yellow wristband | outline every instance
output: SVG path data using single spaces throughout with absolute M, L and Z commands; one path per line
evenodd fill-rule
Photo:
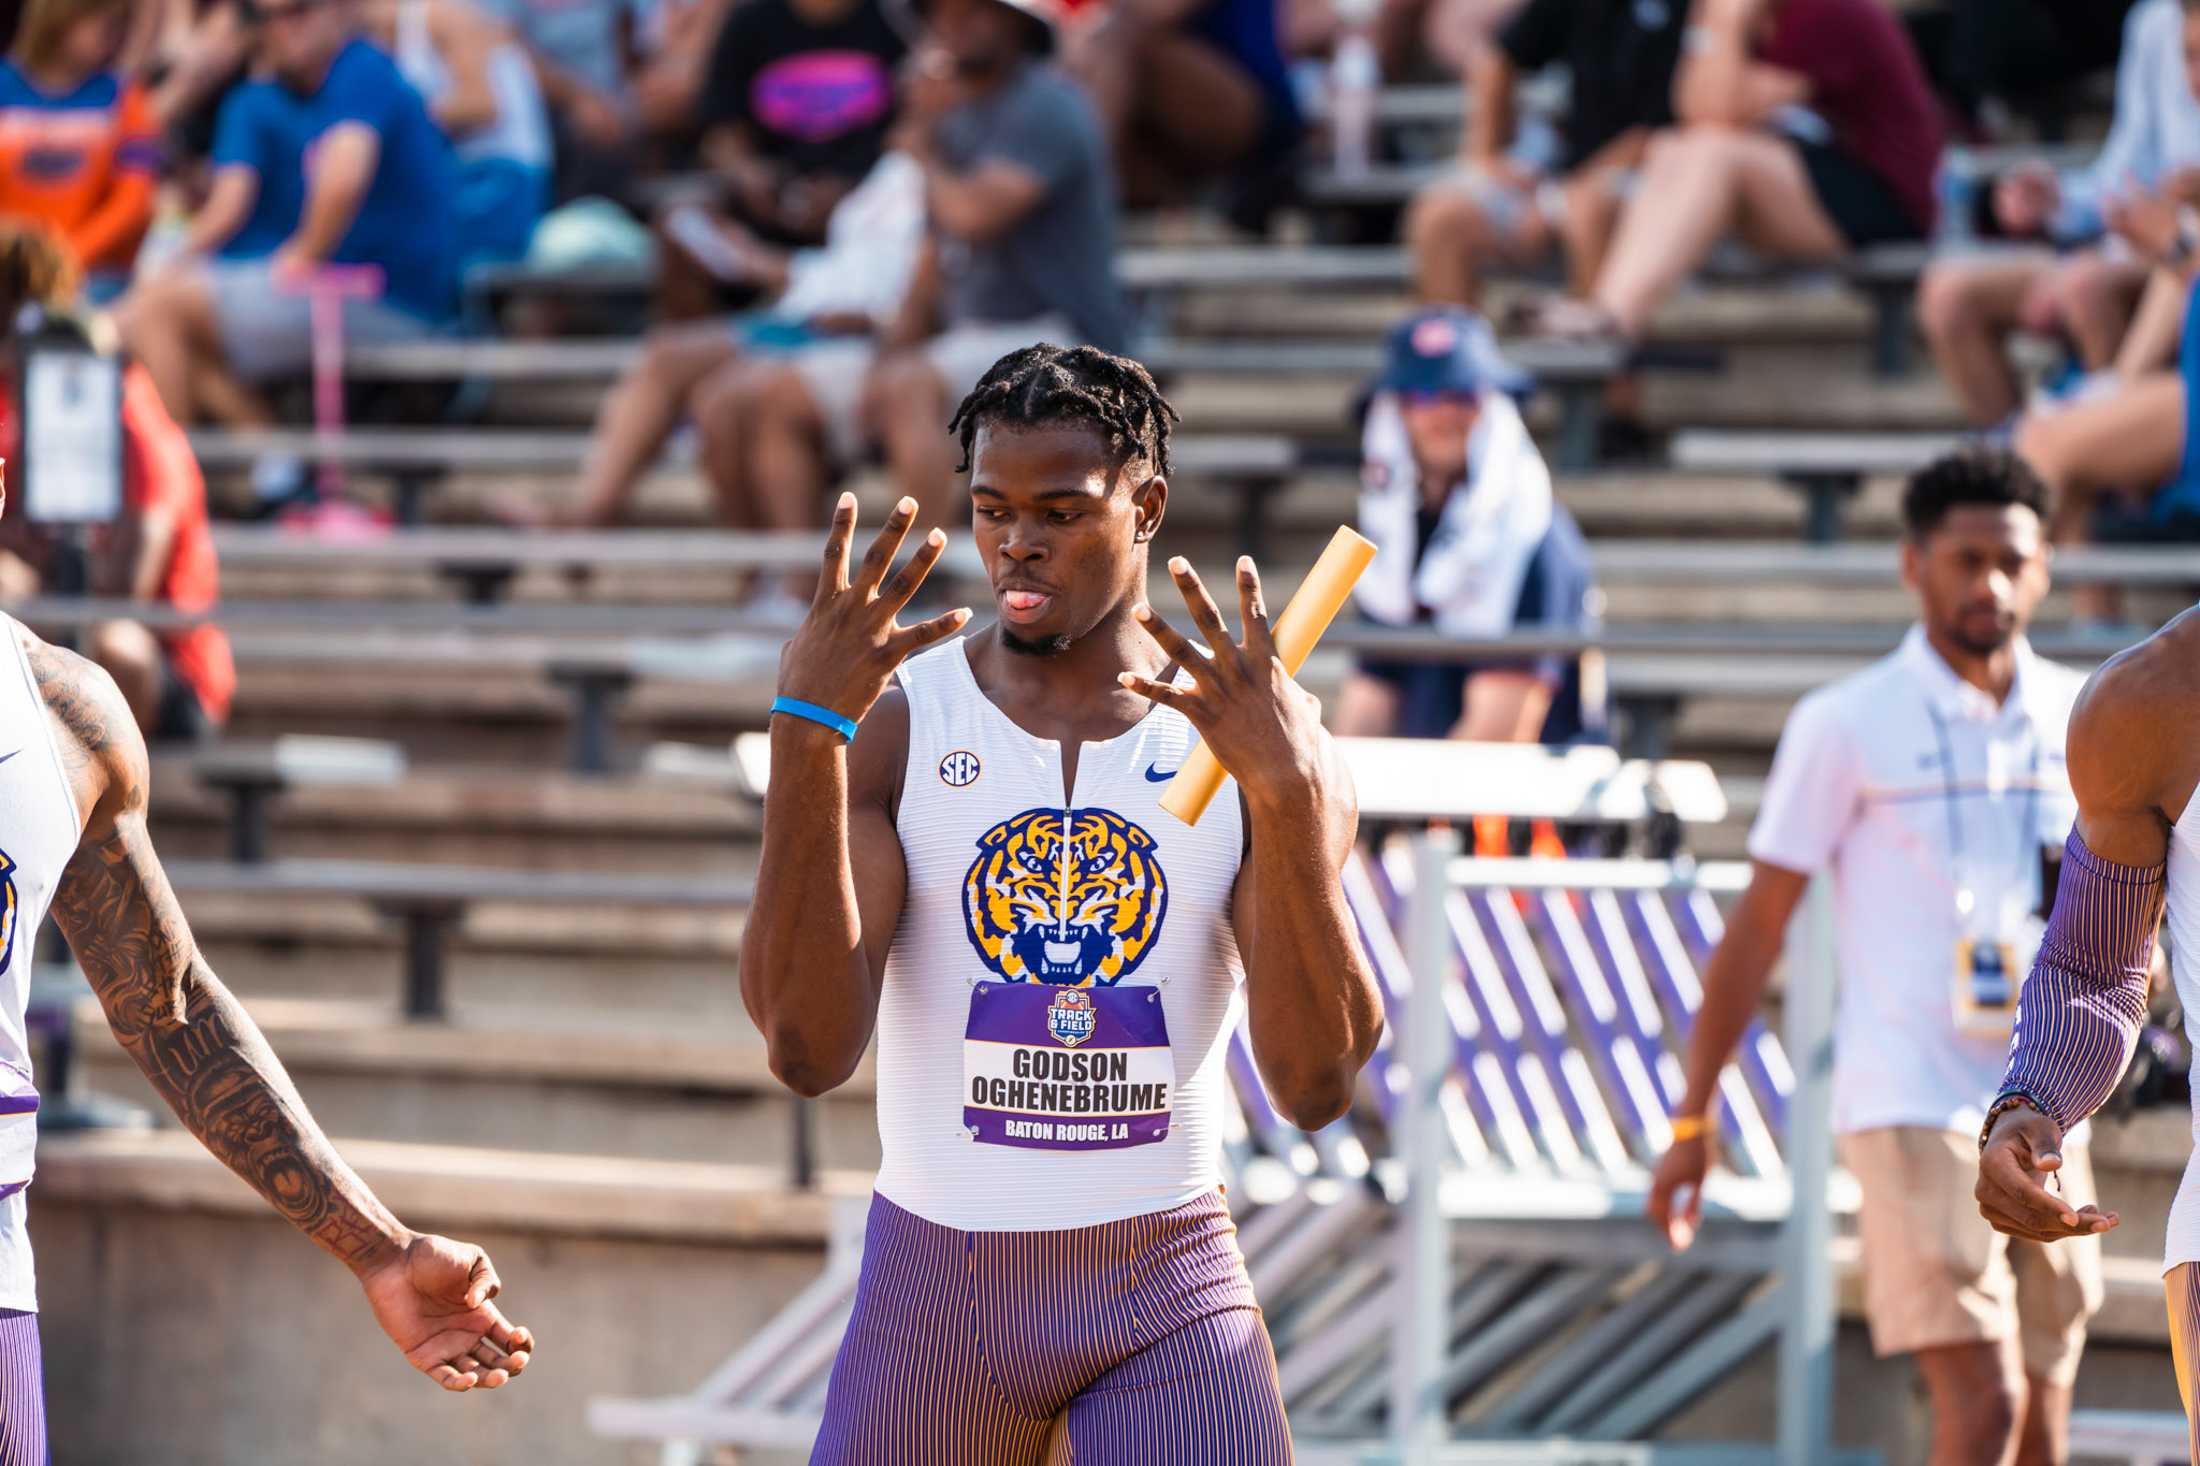
M 1702 1139 L 1708 1133 L 1708 1121 L 1704 1115 L 1673 1115 L 1669 1121 L 1673 1143 L 1683 1143 Z

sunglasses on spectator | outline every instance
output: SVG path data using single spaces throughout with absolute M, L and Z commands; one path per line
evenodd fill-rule
M 1471 405 L 1479 400 L 1479 392 L 1459 389 L 1406 389 L 1398 394 L 1403 403 L 1410 406 L 1460 405 Z

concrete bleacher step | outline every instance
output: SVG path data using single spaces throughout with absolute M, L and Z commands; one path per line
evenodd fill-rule
M 31 1224 L 38 1239 L 49 1404 L 57 1461 L 158 1461 L 170 1466 L 329 1460 L 597 1462 L 641 1466 L 657 1456 L 593 1440 L 584 1421 L 585 1401 L 597 1395 L 646 1395 L 691 1386 L 816 1276 L 833 1206 L 866 1193 L 869 1176 L 828 1172 L 816 1191 L 795 1191 L 772 1168 L 345 1139 L 338 1147 L 406 1224 L 484 1244 L 497 1262 L 509 1314 L 536 1329 L 541 1350 L 512 1393 L 456 1401 L 443 1399 L 401 1361 L 373 1323 L 350 1276 L 296 1234 L 185 1133 L 163 1131 L 51 1138 L 41 1145 Z
M 254 998 L 250 1010 L 326 1130 L 368 1139 L 531 1151 L 731 1164 L 790 1174 L 795 1100 L 772 1078 L 755 1030 L 666 1024 L 647 1032 L 629 1031 L 614 1010 L 610 1023 L 589 1025 L 587 1010 L 557 1010 L 554 1026 L 407 1022 L 390 1007 L 362 1003 Z M 830 1169 L 872 1170 L 879 1162 L 869 1061 L 852 1081 L 815 1105 L 818 1163 Z M 104 1017 L 88 998 L 75 1010 L 74 1027 L 86 1087 L 165 1112 L 130 1060 L 107 1038 Z
M 273 848 L 285 855 L 503 865 L 527 868 L 713 874 L 744 881 L 753 875 L 754 859 L 744 852 L 760 829 L 758 809 L 729 786 L 647 777 L 588 780 L 543 767 L 452 766 L 447 759 L 384 785 L 310 784 L 284 791 L 272 803 Z M 154 828 L 162 850 L 172 856 L 220 854 L 226 850 L 233 808 L 228 797 L 196 780 L 188 756 L 156 759 L 152 786 L 159 792 Z

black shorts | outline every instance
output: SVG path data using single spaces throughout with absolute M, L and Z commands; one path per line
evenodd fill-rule
M 196 691 L 177 671 L 171 658 L 164 652 L 160 665 L 160 690 L 154 725 L 148 732 L 148 742 L 163 744 L 196 743 L 207 741 L 215 733 L 215 724 Z
M 1838 147 L 1818 142 L 1794 141 L 1817 200 L 1851 249 L 1860 249 L 1879 244 L 1920 240 L 1925 232 L 1884 177 Z

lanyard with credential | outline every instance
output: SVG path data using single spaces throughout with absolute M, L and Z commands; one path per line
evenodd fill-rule
M 1968 920 L 1976 903 L 1976 894 L 1963 880 L 1964 849 L 1954 746 L 1951 732 L 1939 709 L 1929 700 L 1924 704 L 1938 741 L 1942 775 L 1944 807 L 1948 826 L 1950 864 L 1957 877 L 1956 901 L 1959 918 Z M 2029 875 L 2037 856 L 2037 809 L 2042 751 L 2038 728 L 2027 715 L 2026 728 L 2031 751 L 2021 825 L 2022 837 L 2018 860 L 2020 875 Z

